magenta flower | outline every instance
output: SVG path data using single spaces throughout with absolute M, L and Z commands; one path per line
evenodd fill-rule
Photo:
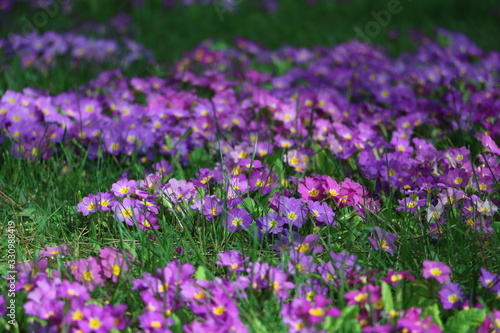
M 442 304 L 444 309 L 459 308 L 463 300 L 463 294 L 459 284 L 455 283 L 449 283 L 443 285 L 438 293 Z
M 85 285 L 89 290 L 93 290 L 95 286 L 100 286 L 104 285 L 104 281 L 102 273 L 102 268 L 97 260 L 93 257 L 89 257 L 87 260 L 83 258 L 70 263 L 70 269 L 75 280 Z
M 447 265 L 441 262 L 431 261 L 423 261 L 423 274 L 424 278 L 428 279 L 430 278 L 434 278 L 441 284 L 450 280 L 450 276 L 451 270 Z
M 397 201 L 401 205 L 395 209 L 398 211 L 402 210 L 407 212 L 412 213 L 416 212 L 419 206 L 420 207 L 425 206 L 427 200 L 423 199 L 419 199 L 413 195 L 408 196 L 403 199 Z
M 442 332 L 438 325 L 432 322 L 432 316 L 430 315 L 422 319 L 420 318 L 423 310 L 413 307 L 406 311 L 402 311 L 401 316 L 397 322 L 397 331 L 419 332 L 438 333 Z
M 106 333 L 110 331 L 114 326 L 114 319 L 111 312 L 108 308 L 104 308 L 96 304 L 87 304 L 82 311 L 83 319 L 79 322 L 79 326 L 82 331 L 86 333 Z
M 164 332 L 167 333 L 171 332 L 171 330 L 167 328 L 174 324 L 173 319 L 165 317 L 161 312 L 153 311 L 146 311 L 138 317 L 141 328 L 143 328 L 145 332 L 158 333 Z
M 288 275 L 277 267 L 269 267 L 269 278 L 270 284 L 278 300 L 285 300 L 288 296 L 288 292 L 295 287 L 294 283 L 288 281 Z
M 231 251 L 227 251 L 222 253 L 218 253 L 220 260 L 215 262 L 217 265 L 229 267 L 230 271 L 243 271 L 246 269 L 243 267 L 244 263 L 249 262 L 249 258 L 245 257 L 240 253 L 238 251 L 232 250 Z
M 123 197 L 127 195 L 133 194 L 137 188 L 137 181 L 133 180 L 122 179 L 112 185 L 111 190 L 115 196 L 119 197 Z
M 372 304 L 376 309 L 380 309 L 384 306 L 381 297 L 381 287 L 370 284 L 364 286 L 359 290 L 350 291 L 344 294 L 344 298 L 348 301 L 347 305 L 366 304 Z
M 69 251 L 66 244 L 61 244 L 61 245 L 53 247 L 47 246 L 42 250 L 40 250 L 39 255 L 39 257 L 48 257 L 53 259 L 54 258 L 59 255 L 63 256 L 69 254 Z
M 484 148 L 492 153 L 497 154 L 495 155 L 500 155 L 500 149 L 494 140 L 490 136 L 483 133 L 478 133 L 476 136 L 481 142 Z
M 261 234 L 278 234 L 283 231 L 283 226 L 286 221 L 286 219 L 282 217 L 276 212 L 269 212 L 268 215 L 261 217 L 256 220 L 256 224 Z
M 235 232 L 239 230 L 246 229 L 249 227 L 253 220 L 252 215 L 248 213 L 245 209 L 241 208 L 235 208 L 229 210 L 225 218 L 222 223 L 224 227 L 227 227 L 229 232 Z
M 443 182 L 447 185 L 454 188 L 462 188 L 466 186 L 469 182 L 470 177 L 469 176 L 466 170 L 462 168 L 452 168 L 447 171 L 442 177 L 443 177 Z
M 300 180 L 300 183 L 298 187 L 298 191 L 301 195 L 304 202 L 310 201 L 311 200 L 316 201 L 325 198 L 323 186 L 323 182 L 316 177 L 306 177 Z
M 111 280 L 115 283 L 117 282 L 119 277 L 124 273 L 130 270 L 132 263 L 133 259 L 131 255 L 124 256 L 121 252 L 114 248 L 105 247 L 99 250 L 99 256 L 100 260 L 99 262 L 102 268 L 102 272 L 103 276 Z
M 405 271 L 397 272 L 391 269 L 388 274 L 388 276 L 381 279 L 381 280 L 391 284 L 394 286 L 396 286 L 402 281 L 406 279 L 407 280 L 415 280 L 414 276 L 408 274 L 409 272 L 410 271 Z
M 280 212 L 284 215 L 284 217 L 290 225 L 295 226 L 299 228 L 302 226 L 305 221 L 305 216 L 306 218 L 307 211 L 302 202 L 298 199 L 293 198 L 281 197 L 279 201 L 279 208 Z
M 368 239 L 376 251 L 380 249 L 388 252 L 393 255 L 397 249 L 395 242 L 398 236 L 395 234 L 382 231 L 379 227 L 375 227 L 374 231 L 371 231 L 374 233 L 374 237 L 369 237 Z
M 0 295 L 0 316 L 3 316 L 7 314 L 6 297 L 4 295 Z
M 214 195 L 207 195 L 203 201 L 203 213 L 207 219 L 208 220 L 210 221 L 214 219 L 218 216 L 222 214 L 222 212 L 223 208 L 221 199 Z
M 485 269 L 481 267 L 481 274 L 480 281 L 483 286 L 484 287 L 493 291 L 500 291 L 500 275 L 498 274 L 491 273 Z
M 121 203 L 117 203 L 113 208 L 115 218 L 120 221 L 124 222 L 132 227 L 134 225 L 136 220 L 140 213 L 139 209 L 137 208 L 140 203 L 140 201 L 126 197 Z
M 330 226 L 332 225 L 336 225 L 336 221 L 334 220 L 335 214 L 332 209 L 326 202 L 309 201 L 307 204 L 310 213 L 315 220 Z
M 95 195 L 98 199 L 99 208 L 103 211 L 110 211 L 118 202 L 115 198 L 115 196 L 110 192 L 99 192 Z
M 82 213 L 85 216 L 95 212 L 99 209 L 99 198 L 91 194 L 87 195 L 89 196 L 82 198 L 82 202 L 78 203 L 78 209 L 77 211 Z

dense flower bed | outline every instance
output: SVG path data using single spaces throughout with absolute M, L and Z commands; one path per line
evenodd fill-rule
M 136 181 L 125 176 L 110 186 L 109 191 L 85 195 L 77 210 L 87 217 L 97 216 L 121 227 L 143 232 L 153 243 L 165 229 L 216 228 L 231 235 L 244 235 L 258 241 L 263 250 L 276 252 L 276 262 L 254 261 L 234 249 L 219 254 L 216 263 L 228 273 L 211 276 L 206 268 L 175 260 L 151 273 L 141 270 L 142 262 L 124 250 L 102 248 L 98 256 L 66 261 L 67 246 L 44 249 L 36 262 L 20 264 L 17 288 L 26 292 L 25 313 L 35 319 L 33 330 L 52 332 L 64 327 L 71 331 L 99 332 L 136 327 L 145 331 L 232 332 L 260 331 L 257 323 L 246 318 L 245 305 L 253 298 L 265 307 L 279 308 L 283 324 L 290 332 L 333 332 L 338 330 L 372 332 L 451 332 L 462 326 L 485 332 L 500 330 L 500 312 L 494 307 L 500 296 L 500 276 L 483 266 L 475 279 L 476 290 L 454 278 L 454 268 L 439 260 L 423 260 L 420 272 L 390 267 L 376 270 L 358 254 L 330 250 L 333 235 L 350 228 L 364 227 L 372 251 L 396 257 L 407 239 L 426 237 L 431 248 L 459 228 L 482 244 L 497 237 L 492 223 L 498 218 L 498 192 L 500 120 L 499 51 L 486 54 L 463 36 L 439 30 L 445 46 L 422 36 L 419 52 L 390 59 L 383 51 L 355 41 L 332 48 L 297 49 L 288 46 L 273 52 L 247 40 L 237 39 L 235 48 L 220 48 L 208 42 L 189 53 L 169 72 L 157 77 L 125 79 L 119 71 L 106 72 L 78 91 L 54 95 L 28 88 L 22 92 L 7 91 L 2 97 L 0 107 L 2 139 L 11 143 L 11 154 L 32 160 L 49 158 L 64 146 L 94 158 L 112 155 L 135 156 L 151 168 L 151 173 Z M 191 155 L 202 148 L 217 156 L 215 168 L 201 168 L 192 179 L 172 178 L 174 162 L 187 167 Z M 127 284 L 134 292 L 127 301 L 108 305 L 101 293 L 111 292 L 116 284 Z M 467 134 L 474 148 L 453 147 L 442 139 Z M 435 304 L 411 303 L 408 288 L 429 294 Z M 401 218 L 385 221 L 386 211 L 401 212 Z M 309 173 L 311 163 L 322 164 L 322 174 Z M 345 177 L 333 179 L 333 164 Z M 353 180 L 356 176 L 366 180 L 366 185 Z M 177 249 L 180 258 L 185 250 Z

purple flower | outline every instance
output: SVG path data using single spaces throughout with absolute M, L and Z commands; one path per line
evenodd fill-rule
M 7 314 L 6 297 L 4 295 L 0 295 L 0 316 L 3 316 Z
M 249 260 L 249 258 L 243 257 L 243 255 L 237 251 L 233 250 L 230 251 L 227 251 L 222 253 L 218 253 L 220 260 L 215 262 L 217 265 L 229 267 L 230 271 L 244 271 L 245 269 L 242 265 Z
M 123 197 L 127 195 L 133 194 L 137 188 L 137 181 L 133 180 L 122 179 L 112 185 L 111 190 L 115 196 L 119 197 Z
M 98 198 L 98 202 L 99 206 L 102 211 L 108 211 L 112 209 L 117 203 L 117 201 L 114 196 L 111 192 L 99 192 L 94 196 Z
M 443 285 L 438 293 L 442 304 L 444 309 L 459 308 L 463 300 L 463 294 L 459 284 L 457 283 L 450 283 Z
M 141 203 L 137 200 L 126 197 L 121 203 L 117 203 L 113 208 L 115 218 L 120 221 L 124 222 L 132 227 L 135 223 L 135 219 L 140 215 L 140 210 L 136 207 Z
M 216 217 L 222 214 L 222 212 L 223 208 L 221 199 L 214 195 L 207 195 L 203 201 L 203 213 L 207 219 L 207 220 L 211 221 L 212 220 Z
M 287 221 L 290 225 L 295 226 L 299 228 L 304 224 L 307 211 L 305 207 L 304 207 L 302 202 L 298 199 L 293 198 L 281 197 L 279 203 L 279 210 L 284 216 Z
M 105 247 L 99 250 L 100 264 L 102 268 L 102 272 L 103 276 L 111 280 L 115 283 L 117 282 L 119 277 L 123 275 L 124 272 L 130 270 L 133 259 L 131 255 L 124 256 L 121 252 L 114 248 Z
M 410 280 L 415 280 L 414 276 L 408 274 L 409 271 L 405 271 L 397 272 L 391 269 L 388 274 L 388 276 L 381 279 L 381 280 L 391 284 L 396 287 L 401 281 L 405 279 Z
M 310 201 L 307 204 L 310 213 L 316 221 L 324 223 L 327 225 L 336 225 L 336 221 L 334 220 L 335 214 L 332 209 L 326 202 Z
M 109 308 L 106 307 L 104 308 L 96 304 L 89 304 L 84 307 L 82 313 L 83 317 L 81 321 L 79 321 L 79 326 L 82 331 L 86 333 L 106 333 L 110 331 L 114 326 L 114 318 Z
M 75 280 L 83 284 L 89 288 L 89 290 L 93 290 L 95 286 L 100 285 L 100 286 L 104 285 L 104 281 L 102 273 L 102 268 L 97 260 L 93 257 L 89 257 L 87 260 L 83 258 L 70 263 L 70 270 L 74 276 Z
M 40 250 L 39 255 L 39 257 L 45 257 L 54 258 L 59 255 L 65 256 L 64 255 L 69 255 L 69 251 L 66 244 L 61 244 L 61 245 L 53 247 L 47 246 L 42 250 Z
M 497 155 L 500 155 L 500 149 L 493 139 L 490 136 L 483 133 L 479 133 L 476 135 L 480 140 L 485 149 Z
M 276 212 L 269 212 L 268 215 L 261 217 L 256 220 L 256 224 L 261 234 L 277 234 L 283 231 L 283 226 L 286 220 L 286 219 L 282 217 Z
M 493 291 L 500 291 L 500 275 L 492 273 L 483 268 L 481 268 L 481 274 L 480 281 L 483 286 L 484 287 Z
M 375 249 L 378 250 L 380 249 L 388 252 L 393 255 L 397 249 L 395 242 L 397 235 L 395 234 L 382 231 L 379 227 L 375 227 L 374 231 L 371 231 L 374 233 L 374 237 L 369 237 L 368 239 Z
M 461 188 L 465 187 L 468 183 L 470 178 L 466 170 L 462 168 L 452 168 L 447 171 L 443 176 L 443 180 L 442 181 L 449 186 L 455 188 L 457 187 Z
M 407 212 L 412 213 L 416 212 L 418 207 L 425 206 L 427 200 L 423 199 L 419 199 L 414 196 L 415 195 L 410 195 L 410 196 L 398 201 L 398 202 L 401 206 L 397 207 L 396 210 L 399 211 L 403 210 Z
M 174 322 L 171 318 L 166 318 L 161 312 L 151 311 L 146 311 L 139 317 L 139 321 L 141 326 L 145 332 L 159 332 L 157 333 L 163 332 L 168 333 L 172 331 L 166 327 L 172 326 Z
M 273 290 L 278 300 L 285 300 L 288 296 L 288 291 L 294 288 L 295 284 L 286 280 L 288 280 L 288 275 L 277 267 L 269 267 L 269 280 Z
M 239 230 L 246 229 L 249 227 L 253 220 L 252 215 L 248 213 L 245 209 L 239 208 L 235 208 L 229 210 L 223 222 L 223 226 L 227 227 L 229 232 L 234 232 Z
M 424 278 L 428 279 L 430 278 L 434 278 L 441 284 L 450 280 L 450 276 L 451 270 L 447 265 L 441 262 L 431 261 L 423 261 L 423 274 Z
M 82 202 L 78 203 L 78 209 L 77 211 L 82 213 L 85 217 L 91 213 L 96 212 L 99 208 L 99 198 L 91 194 L 87 195 L 89 196 L 82 198 Z

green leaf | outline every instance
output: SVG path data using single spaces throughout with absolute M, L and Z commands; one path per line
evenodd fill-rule
M 200 280 L 207 280 L 205 268 L 203 266 L 199 266 L 196 271 L 194 275 L 195 279 Z
M 356 333 L 361 332 L 361 327 L 358 322 L 357 318 L 359 311 L 358 306 L 351 306 L 344 308 L 341 314 L 338 318 L 327 317 L 325 321 L 322 326 L 328 333 L 345 332 L 349 332 Z
M 436 303 L 431 306 L 429 306 L 423 311 L 422 316 L 424 318 L 430 315 L 433 319 L 433 323 L 434 321 L 442 330 L 444 326 L 440 316 L 440 311 L 439 307 L 437 303 Z
M 463 333 L 476 332 L 478 327 L 483 323 L 486 317 L 486 313 L 484 309 L 480 309 L 472 308 L 474 309 L 462 310 L 460 311 L 446 321 L 444 332 Z
M 382 282 L 381 285 L 382 299 L 384 303 L 384 312 L 388 312 L 394 309 L 394 303 L 391 288 L 389 284 L 385 282 Z

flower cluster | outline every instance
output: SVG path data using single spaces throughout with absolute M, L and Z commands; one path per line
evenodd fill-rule
M 26 35 L 22 34 L 11 34 L 8 39 L 0 39 L 0 52 L 4 53 L 6 59 L 11 59 L 12 56 L 19 56 L 21 62 L 24 67 L 34 67 L 40 69 L 45 70 L 56 65 L 58 61 L 67 61 L 74 67 L 83 64 L 111 63 L 116 64 L 123 68 L 138 60 L 147 61 L 153 61 L 153 53 L 142 45 L 128 38 L 124 38 L 119 42 L 112 39 L 99 39 L 88 37 L 84 35 L 72 33 L 58 33 L 50 31 L 42 34 L 35 32 Z
M 95 297 L 94 288 L 103 286 L 86 283 L 99 276 L 117 282 L 112 276 L 120 276 L 139 263 L 128 254 L 124 254 L 113 248 L 104 248 L 99 251 L 99 258 L 91 257 L 65 263 L 75 280 L 49 267 L 48 262 L 41 257 L 37 262 L 19 264 L 17 269 L 20 274 L 20 287 L 28 296 L 23 306 L 25 313 L 43 321 L 35 321 L 31 328 L 35 330 L 50 329 L 63 326 L 84 332 L 109 332 L 114 329 L 122 330 L 131 324 L 145 332 L 170 332 L 179 312 L 187 309 L 192 312 L 194 320 L 183 324 L 185 332 L 211 331 L 216 332 L 247 332 L 248 328 L 242 320 L 239 304 L 250 296 L 260 298 L 269 293 L 280 302 L 283 323 L 288 326 L 290 332 L 302 332 L 317 331 L 330 318 L 337 318 L 350 309 L 340 310 L 337 296 L 341 289 L 348 290 L 342 295 L 347 305 L 360 307 L 356 319 L 366 332 L 411 330 L 441 332 L 441 328 L 431 316 L 422 316 L 422 309 L 414 306 L 406 310 L 390 307 L 383 301 L 393 302 L 389 289 L 385 289 L 384 283 L 390 283 L 395 291 L 415 279 L 406 272 L 389 271 L 388 275 L 379 279 L 375 273 L 359 265 L 357 257 L 343 252 L 338 253 L 332 252 L 327 260 L 318 260 L 317 253 L 323 249 L 313 244 L 317 237 L 308 236 L 293 243 L 290 247 L 280 250 L 281 255 L 290 257 L 293 268 L 281 265 L 273 266 L 266 262 L 251 261 L 239 252 L 234 250 L 219 253 L 220 260 L 215 264 L 228 268 L 228 278 L 217 277 L 211 280 L 199 275 L 194 265 L 173 260 L 153 273 L 144 273 L 133 281 L 127 276 L 122 282 L 131 284 L 132 289 L 139 291 L 138 296 L 145 306 L 134 324 L 126 313 L 127 303 L 102 303 Z M 442 285 L 439 295 L 445 309 L 471 307 L 458 284 L 447 283 Z M 423 276 L 435 278 L 441 283 L 449 281 L 450 268 L 443 263 L 424 261 Z M 482 269 L 480 281 L 485 288 L 499 292 L 499 276 Z M 496 310 L 487 316 L 481 327 L 488 328 L 498 320 L 499 314 Z M 44 249 L 43 254 L 56 248 L 67 253 L 67 246 L 63 244 L 57 247 Z M 0 313 L 5 313 L 5 298 L 0 296 Z M 81 265 L 85 266 L 83 275 L 79 273 Z

